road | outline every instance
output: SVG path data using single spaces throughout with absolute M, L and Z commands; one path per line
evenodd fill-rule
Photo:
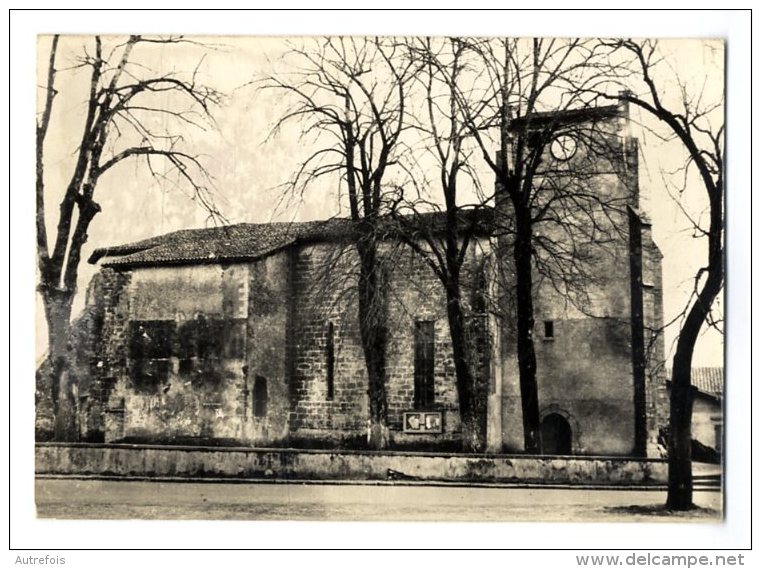
M 714 491 L 695 492 L 695 503 L 703 509 L 686 514 L 669 514 L 657 509 L 665 500 L 665 492 L 648 490 L 597 490 L 497 487 L 473 487 L 383 484 L 287 483 L 164 482 L 79 479 L 36 479 L 37 516 L 49 518 L 88 519 L 200 519 L 287 520 L 359 520 L 432 521 L 436 520 L 525 521 L 614 521 L 618 520 L 675 521 L 675 517 L 698 521 L 716 521 L 721 515 L 721 493 Z

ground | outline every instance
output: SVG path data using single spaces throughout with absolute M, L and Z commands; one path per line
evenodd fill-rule
M 40 478 L 36 480 L 37 516 L 47 518 L 107 519 L 225 519 L 248 520 L 334 520 L 456 521 L 467 520 L 492 521 L 717 521 L 721 519 L 721 493 L 715 490 L 695 492 L 695 501 L 700 509 L 685 513 L 665 513 L 659 506 L 665 502 L 665 492 L 661 490 L 596 490 L 442 485 L 383 483 L 293 483 L 163 482 Z

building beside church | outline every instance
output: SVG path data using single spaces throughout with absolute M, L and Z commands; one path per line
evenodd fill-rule
M 724 433 L 723 419 L 724 379 L 723 367 L 693 367 L 691 371 L 691 382 L 695 389 L 694 394 L 691 430 L 693 441 L 693 460 L 700 461 L 714 461 L 719 462 L 722 453 Z M 671 368 L 666 368 L 666 383 L 668 392 L 671 392 Z
M 356 252 L 352 245 L 352 222 L 344 219 L 295 223 L 240 224 L 225 227 L 182 230 L 133 243 L 98 249 L 89 260 L 101 268 L 88 289 L 87 308 L 76 327 L 81 431 L 85 440 L 183 442 L 226 441 L 255 446 L 299 444 L 361 446 L 368 425 L 368 386 L 356 312 Z M 657 441 L 664 414 L 663 339 L 655 333 L 662 324 L 661 255 L 652 239 L 650 225 L 640 213 L 636 140 L 629 135 L 626 106 L 611 106 L 534 117 L 537 125 L 550 119 L 561 125 L 603 125 L 594 131 L 613 150 L 604 167 L 585 177 L 586 186 L 621 204 L 605 216 L 609 236 L 598 246 L 586 243 L 584 262 L 590 277 L 581 302 L 571 301 L 550 277 L 536 272 L 534 337 L 544 453 L 657 457 Z M 449 448 L 459 441 L 460 423 L 444 290 L 435 274 L 416 252 L 389 233 L 379 246 L 384 265 L 388 343 L 386 388 L 392 448 Z M 494 228 L 509 226 L 510 207 L 498 197 L 496 205 L 461 213 L 463 227 L 472 232 L 465 262 L 465 287 L 472 340 L 481 356 L 477 369 L 484 386 L 488 452 L 520 453 L 524 447 L 515 339 L 515 302 L 510 293 L 513 270 L 509 233 Z M 546 145 L 544 180 L 572 175 L 562 165 L 595 160 L 588 150 L 592 143 L 570 130 Z M 434 212 L 415 218 L 433 232 L 444 217 Z M 549 229 L 544 238 L 563 238 Z

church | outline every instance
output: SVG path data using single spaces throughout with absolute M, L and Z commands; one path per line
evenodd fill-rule
M 322 221 L 250 224 L 182 230 L 136 242 L 97 249 L 88 260 L 100 269 L 88 288 L 86 310 L 75 324 L 80 432 L 83 440 L 209 444 L 222 441 L 243 446 L 297 446 L 360 448 L 368 430 L 368 384 L 357 318 L 356 259 L 350 219 L 337 218 Z M 640 211 L 637 142 L 629 130 L 627 106 L 615 105 L 533 117 L 537 124 L 550 119 L 561 125 L 603 125 L 595 130 L 615 151 L 610 163 L 585 177 L 584 184 L 625 205 L 605 217 L 611 237 L 587 255 L 588 284 L 582 304 L 570 300 L 551 278 L 536 270 L 534 307 L 538 394 L 545 455 L 658 456 L 658 434 L 666 413 L 663 366 L 661 255 L 652 238 L 650 223 Z M 384 265 L 387 328 L 386 387 L 390 448 L 424 450 L 455 449 L 461 433 L 455 376 L 443 286 L 418 253 L 389 233 L 378 246 Z M 487 453 L 522 453 L 523 429 L 515 335 L 515 302 L 510 293 L 513 271 L 509 235 L 495 229 L 509 223 L 510 211 L 498 190 L 494 205 L 461 213 L 473 231 L 464 262 L 469 315 L 480 358 L 477 370 L 484 387 Z M 589 159 L 591 141 L 570 131 L 546 144 L 544 180 L 566 176 L 561 167 Z M 444 215 L 433 211 L 418 218 L 435 230 Z M 557 237 L 550 228 L 543 237 Z

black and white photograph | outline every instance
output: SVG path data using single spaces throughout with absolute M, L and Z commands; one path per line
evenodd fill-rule
M 179 19 L 166 31 L 73 33 L 49 28 L 35 36 L 35 216 L 18 221 L 34 238 L 34 377 L 15 377 L 34 401 L 33 428 L 33 516 L 60 525 L 96 520 L 167 523 L 174 521 L 343 522 L 582 522 L 720 527 L 726 523 L 728 495 L 750 490 L 727 485 L 727 455 L 747 451 L 724 395 L 749 389 L 750 376 L 727 375 L 726 338 L 728 227 L 727 185 L 727 38 L 567 33 L 496 35 L 463 33 L 322 33 L 185 33 Z M 11 422 L 12 432 L 33 427 Z

